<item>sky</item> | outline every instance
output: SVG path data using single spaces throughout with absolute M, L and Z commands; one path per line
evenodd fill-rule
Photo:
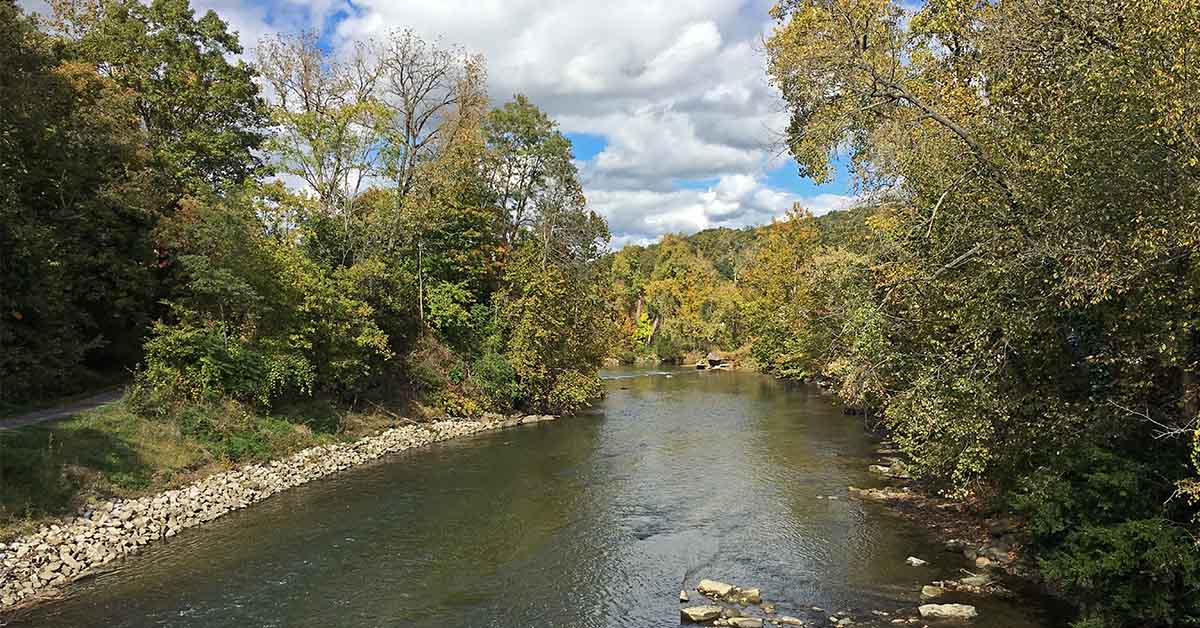
M 801 177 L 778 141 L 787 121 L 780 96 L 767 82 L 762 40 L 772 27 L 767 12 L 773 0 L 408 0 L 191 0 L 197 10 L 214 9 L 238 32 L 250 58 L 257 40 L 273 32 L 312 29 L 321 33 L 324 43 L 334 49 L 351 40 L 385 36 L 390 30 L 410 28 L 428 39 L 438 38 L 487 57 L 490 96 L 496 105 L 521 92 L 556 119 L 573 144 L 589 206 L 607 218 L 615 246 L 652 241 L 667 233 L 689 233 L 711 227 L 767 224 L 797 202 L 817 215 L 848 206 L 854 200 L 848 175 L 841 170 L 833 182 L 821 186 Z M 38 0 L 22 0 L 27 8 L 38 10 Z

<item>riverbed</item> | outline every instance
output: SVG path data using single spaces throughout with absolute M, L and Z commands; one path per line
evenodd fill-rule
M 486 433 L 396 455 L 290 491 L 154 546 L 106 573 L 72 587 L 66 597 L 13 619 L 15 625 L 40 627 L 170 627 L 571 626 L 679 626 L 679 588 L 707 577 L 759 588 L 778 611 L 822 626 L 830 612 L 850 611 L 863 615 L 916 606 L 921 585 L 959 576 L 966 559 L 942 549 L 940 540 L 879 505 L 847 497 L 846 486 L 871 486 L 874 444 L 857 419 L 846 416 L 814 388 L 787 384 L 753 373 L 633 369 L 605 371 L 608 396 L 580 417 Z M 984 628 L 1032 628 L 1052 625 L 1035 602 L 953 594 L 940 601 L 976 604 L 981 615 L 972 625 Z M 920 568 L 906 565 L 908 555 L 930 561 Z

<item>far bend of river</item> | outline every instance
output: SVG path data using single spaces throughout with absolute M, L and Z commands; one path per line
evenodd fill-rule
M 858 419 L 846 416 L 813 388 L 786 384 L 752 373 L 632 370 L 606 371 L 608 395 L 589 412 L 570 419 L 485 434 L 402 453 L 284 493 L 153 546 L 114 571 L 73 587 L 65 599 L 39 607 L 13 624 L 38 627 L 312 627 L 453 626 L 476 627 L 678 627 L 678 595 L 684 575 L 691 590 L 701 576 L 760 588 L 781 614 L 797 615 L 815 626 L 830 625 L 812 606 L 832 611 L 890 611 L 919 604 L 919 587 L 934 580 L 957 577 L 966 559 L 943 550 L 938 540 L 879 506 L 846 497 L 847 485 L 870 486 L 873 445 Z M 976 628 L 1032 628 L 1052 625 L 1035 602 L 949 595 L 939 602 L 963 601 L 980 607 Z M 904 564 L 909 555 L 931 561 L 922 568 Z

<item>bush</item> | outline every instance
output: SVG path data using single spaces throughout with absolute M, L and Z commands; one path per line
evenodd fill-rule
M 270 353 L 250 347 L 242 338 L 229 337 L 222 322 L 205 325 L 180 324 L 173 326 L 157 324 L 154 329 L 154 335 L 145 345 L 145 360 L 135 387 L 134 404 L 144 407 L 143 398 L 152 391 L 163 396 L 192 401 L 213 401 L 226 397 L 267 406 L 275 396 L 286 390 L 308 393 L 312 390 L 314 371 L 302 356 Z
M 571 370 L 561 373 L 556 379 L 547 401 L 547 410 L 553 413 L 567 415 L 574 414 L 586 406 L 589 401 L 601 396 L 603 388 L 599 377 L 593 373 L 586 373 L 575 370 Z
M 495 352 L 489 351 L 479 358 L 474 364 L 473 377 L 475 383 L 494 411 L 506 412 L 512 409 L 518 400 L 520 393 L 520 388 L 517 378 L 517 373 L 509 361 L 503 356 Z
M 1040 552 L 1042 573 L 1081 608 L 1082 616 L 1076 627 L 1100 628 L 1151 625 L 1196 625 L 1200 620 L 1200 560 L 1194 540 L 1183 528 L 1172 523 L 1163 503 L 1169 503 L 1171 483 L 1164 481 L 1164 469 L 1104 449 L 1084 447 L 1056 472 L 1045 469 L 1020 481 L 1013 505 L 1029 518 L 1031 534 Z

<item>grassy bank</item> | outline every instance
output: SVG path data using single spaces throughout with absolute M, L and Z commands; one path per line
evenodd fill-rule
M 150 419 L 131 412 L 123 401 L 64 420 L 0 432 L 0 540 L 29 532 L 41 524 L 71 514 L 92 500 L 114 497 L 132 497 L 175 487 L 231 465 L 280 457 L 313 445 L 357 438 L 395 424 L 397 420 L 385 414 L 347 411 L 328 403 L 316 401 L 281 409 L 268 415 L 255 413 L 242 404 L 230 403 L 191 407 L 166 419 Z

